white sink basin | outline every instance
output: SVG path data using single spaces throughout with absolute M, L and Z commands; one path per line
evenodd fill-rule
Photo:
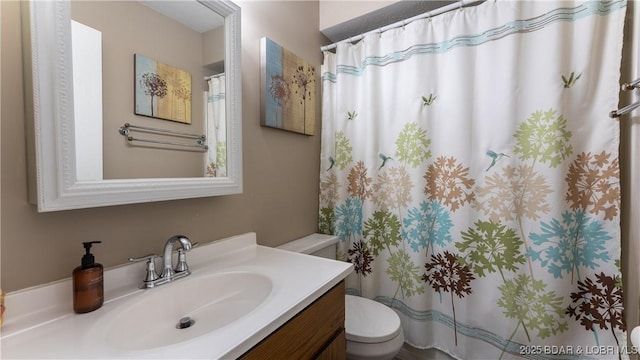
M 145 350 L 184 342 L 219 329 L 249 314 L 268 297 L 272 289 L 272 281 L 267 277 L 253 272 L 228 272 L 201 276 L 192 275 L 154 289 L 145 290 L 146 293 L 132 301 L 124 303 L 115 311 L 106 331 L 106 341 L 109 346 L 122 350 Z M 189 327 L 180 329 L 176 326 L 185 316 L 194 321 Z

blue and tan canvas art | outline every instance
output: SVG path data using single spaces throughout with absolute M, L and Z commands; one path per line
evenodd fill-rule
M 135 114 L 184 123 L 191 124 L 192 85 L 191 74 L 185 71 L 135 53 L 134 57 L 135 67 Z
M 261 38 L 261 125 L 311 135 L 315 133 L 315 103 L 316 92 L 315 69 L 305 61 L 268 38 Z

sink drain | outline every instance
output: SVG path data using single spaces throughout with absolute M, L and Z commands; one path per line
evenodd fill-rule
M 183 329 L 188 328 L 195 324 L 195 320 L 194 320 L 189 317 L 184 317 L 180 319 L 176 326 L 177 329 Z

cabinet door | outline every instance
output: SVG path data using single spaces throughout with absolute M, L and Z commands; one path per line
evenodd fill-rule
M 316 359 L 319 360 L 346 360 L 346 335 L 343 329 L 336 337 L 318 356 Z
M 308 360 L 316 357 L 323 352 L 327 344 L 332 344 L 332 339 L 335 339 L 337 334 L 344 331 L 345 311 L 345 285 L 342 281 L 270 335 L 255 346 L 240 358 L 262 360 L 267 359 Z M 331 359 L 344 359 L 339 356 Z M 341 351 L 346 351 L 346 344 Z

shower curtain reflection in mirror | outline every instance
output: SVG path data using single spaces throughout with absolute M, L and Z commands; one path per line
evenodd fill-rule
M 207 135 L 207 139 L 209 146 L 208 156 L 205 160 L 205 175 L 215 177 L 225 177 L 227 172 L 226 167 L 226 128 L 225 113 L 226 109 L 225 96 L 225 76 L 223 74 L 212 77 L 207 80 L 209 90 L 205 92 Z

